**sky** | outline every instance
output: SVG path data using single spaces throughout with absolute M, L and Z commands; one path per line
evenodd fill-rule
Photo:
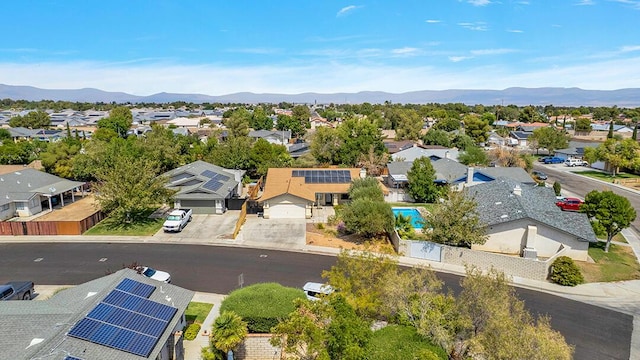
M 0 31 L 4 35 L 0 45 L 0 83 L 54 89 L 95 88 L 144 96 L 162 92 L 222 95 L 239 92 L 295 94 L 305 92 L 327 93 L 373 91 L 396 93 L 424 90 L 467 89 L 504 89 L 510 87 L 574 87 L 605 90 L 640 87 L 640 0 L 356 0 L 339 1 L 329 0 L 120 0 L 98 1 L 73 0 L 5 0 Z

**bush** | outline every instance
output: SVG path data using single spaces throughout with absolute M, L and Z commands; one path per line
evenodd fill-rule
M 550 277 L 551 281 L 564 286 L 575 286 L 584 282 L 584 278 L 579 269 L 572 259 L 566 256 L 560 256 L 552 264 Z
M 193 323 L 189 325 L 188 325 L 184 333 L 184 336 L 185 340 L 190 340 L 188 341 L 194 340 L 197 336 L 201 328 L 201 325 L 197 323 Z
M 272 327 L 295 310 L 294 299 L 300 298 L 302 299 L 306 298 L 303 291 L 301 289 L 286 287 L 276 283 L 263 283 L 249 286 L 245 288 L 236 290 L 230 293 L 228 297 L 223 301 L 220 308 L 220 312 L 232 311 L 239 315 L 247 324 L 250 333 L 269 333 Z
M 555 193 L 556 196 L 560 196 L 561 194 L 561 183 L 557 181 L 556 180 L 553 184 L 553 189 Z
M 372 337 L 366 349 L 369 355 L 368 358 L 372 360 L 436 360 L 440 359 L 444 360 L 448 359 L 446 351 L 438 346 L 418 335 L 414 327 L 397 325 L 391 325 L 374 332 Z

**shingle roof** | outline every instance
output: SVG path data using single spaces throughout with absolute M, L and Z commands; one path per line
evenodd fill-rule
M 168 179 L 167 187 L 178 191 L 175 196 L 176 199 L 184 200 L 188 199 L 203 200 L 210 199 L 208 200 L 225 199 L 234 191 L 239 182 L 235 180 L 236 172 L 240 172 L 241 177 L 245 172 L 241 170 L 230 170 L 199 160 L 172 170 L 164 174 Z M 206 171 L 221 175 L 219 187 L 210 187 L 206 185 L 212 178 L 206 175 Z
M 178 309 L 168 326 L 148 358 L 155 359 L 180 320 L 183 313 L 193 296 L 193 292 L 173 285 L 161 283 L 144 277 L 129 269 L 124 269 L 115 273 L 57 293 L 51 299 L 39 301 L 20 301 L 4 302 L 0 309 L 0 346 L 3 350 L 2 357 L 10 359 L 24 359 L 43 358 L 57 360 L 64 359 L 68 354 L 84 359 L 109 360 L 113 359 L 126 360 L 139 360 L 143 357 L 68 336 L 67 332 L 125 278 L 156 286 L 156 289 L 148 299 L 157 302 L 167 304 Z M 37 338 L 40 342 L 30 345 Z
M 392 155 L 393 159 L 397 159 L 401 158 L 407 161 L 413 161 L 418 158 L 423 157 L 436 157 L 442 159 L 447 158 L 454 159 L 458 159 L 459 153 L 457 149 L 446 149 L 448 148 L 436 149 L 431 148 L 427 149 L 422 147 L 415 146 L 398 152 Z
M 15 171 L 10 173 L 0 175 L 0 202 L 5 203 L 16 201 L 27 201 L 37 194 L 47 194 L 56 195 L 73 189 L 83 185 L 85 183 L 65 179 L 48 173 L 31 168 L 24 168 L 19 171 Z
M 597 241 L 594 233 L 586 214 L 561 211 L 555 204 L 555 194 L 551 188 L 536 186 L 528 186 L 508 178 L 501 177 L 493 181 L 470 187 L 466 190 L 468 195 L 474 197 L 478 205 L 478 210 L 481 220 L 490 226 L 522 219 L 530 219 L 575 236 L 580 240 L 593 242 Z M 521 189 L 521 195 L 514 194 L 514 190 L 518 185 Z
M 535 185 L 536 181 L 522 168 L 518 167 L 487 167 L 485 168 L 476 168 L 475 171 L 488 176 L 494 179 L 501 177 L 509 178 L 521 183 L 529 185 Z

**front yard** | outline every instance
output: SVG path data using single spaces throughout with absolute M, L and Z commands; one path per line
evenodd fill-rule
M 151 236 L 161 229 L 164 222 L 164 218 L 147 218 L 143 221 L 127 224 L 114 223 L 111 219 L 107 218 L 102 221 L 87 231 L 82 235 L 105 235 L 128 236 Z
M 371 251 L 375 251 L 385 253 L 390 253 L 394 252 L 393 247 L 386 238 L 382 239 L 368 239 L 355 234 L 345 235 L 340 235 L 336 226 L 332 226 L 322 223 L 315 224 L 307 223 L 306 240 L 307 245 L 311 245 L 344 249 L 353 250 L 363 250 L 367 249 Z
M 600 242 L 591 245 L 588 251 L 590 256 L 596 263 L 577 262 L 584 276 L 586 282 L 608 282 L 640 279 L 640 266 L 631 247 L 622 245 L 612 244 L 608 253 L 604 253 L 604 242 Z

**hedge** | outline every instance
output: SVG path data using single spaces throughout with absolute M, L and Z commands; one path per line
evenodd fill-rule
M 264 283 L 253 285 L 231 292 L 228 296 L 222 303 L 220 309 L 220 313 L 227 311 L 232 311 L 239 315 L 247 324 L 250 333 L 269 333 L 272 327 L 278 324 L 278 322 L 286 317 L 295 310 L 294 300 L 298 298 L 305 298 L 304 292 L 301 289 L 286 287 L 276 283 Z
M 184 336 L 185 340 L 194 340 L 197 336 L 201 328 L 201 325 L 197 323 L 196 323 L 189 324 L 184 333 Z

